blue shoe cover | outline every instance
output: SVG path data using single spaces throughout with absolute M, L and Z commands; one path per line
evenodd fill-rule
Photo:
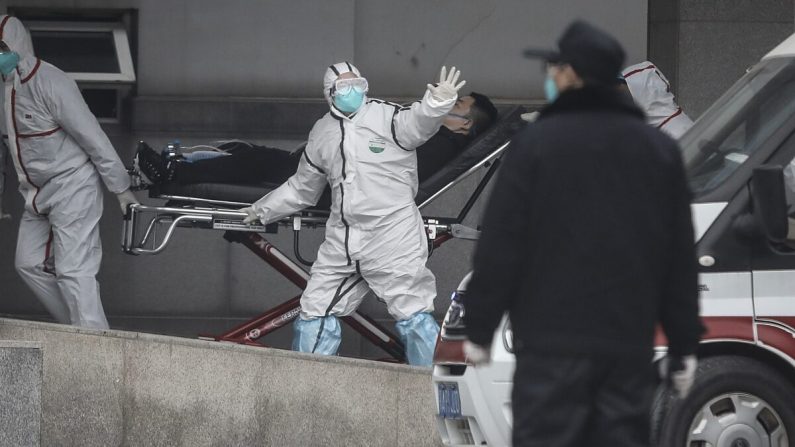
M 341 341 L 341 327 L 339 321 L 334 315 L 325 317 L 305 320 L 300 317 L 295 320 L 294 327 L 294 337 L 292 345 L 292 350 L 302 352 L 313 353 L 325 355 L 336 355 Z
M 406 354 L 410 364 L 420 366 L 431 366 L 436 342 L 440 329 L 438 325 L 430 313 L 422 312 L 414 315 L 406 320 L 396 322 L 396 328 L 401 340 L 406 348 Z

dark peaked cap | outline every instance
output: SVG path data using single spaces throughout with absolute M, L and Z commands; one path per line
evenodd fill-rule
M 624 63 L 625 53 L 620 43 L 609 34 L 584 21 L 576 20 L 569 25 L 558 40 L 558 50 L 529 48 L 524 51 L 524 57 L 542 59 L 552 63 L 566 63 L 572 66 L 575 72 L 587 83 L 613 84 L 617 81 Z

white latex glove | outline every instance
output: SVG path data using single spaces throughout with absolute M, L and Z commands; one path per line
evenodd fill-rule
M 243 223 L 248 225 L 258 223 L 260 223 L 260 219 L 252 207 L 247 207 L 237 210 L 247 214 L 247 217 L 243 218 Z
M 0 221 L 5 220 L 10 220 L 12 216 L 9 214 L 4 212 L 2 204 L 2 199 L 0 196 Z
M 460 83 L 456 84 L 460 75 L 460 70 L 456 70 L 453 66 L 448 74 L 446 67 L 443 66 L 441 70 L 439 81 L 437 85 L 428 84 L 427 87 L 434 99 L 440 102 L 456 99 L 458 90 L 466 84 L 466 80 L 462 80 Z
M 667 356 L 660 361 L 659 366 L 660 376 L 677 394 L 680 399 L 684 399 L 688 394 L 695 380 L 695 375 L 697 367 L 697 359 L 695 355 L 689 355 L 682 357 L 675 357 Z
M 534 112 L 529 112 L 521 114 L 521 119 L 527 122 L 535 122 L 539 116 L 540 113 L 537 111 L 532 111 Z
M 126 214 L 128 206 L 132 204 L 138 204 L 140 203 L 130 189 L 128 189 L 116 195 L 117 196 L 122 212 L 122 214 Z
M 475 365 L 486 365 L 491 361 L 490 349 L 471 342 L 466 340 L 463 345 L 463 351 L 467 361 Z

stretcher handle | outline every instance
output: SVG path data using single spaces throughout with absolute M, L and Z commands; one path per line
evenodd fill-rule
M 169 226 L 159 246 L 153 249 L 133 248 L 132 251 L 135 254 L 144 254 L 153 255 L 158 254 L 164 250 L 168 243 L 169 243 L 174 231 L 180 222 L 188 220 L 193 221 L 212 222 L 212 216 L 210 215 L 205 216 L 197 215 L 183 215 L 175 218 Z

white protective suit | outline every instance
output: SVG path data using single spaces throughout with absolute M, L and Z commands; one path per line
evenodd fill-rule
M 11 50 L 19 53 L 20 61 L 15 71 L 4 79 L 4 122 L 8 135 L 8 145 L 19 179 L 21 193 L 25 200 L 25 209 L 20 225 L 15 264 L 19 274 L 58 322 L 104 329 L 108 326 L 100 299 L 99 286 L 95 278 L 99 268 L 102 254 L 99 233 L 99 221 L 103 208 L 101 181 L 114 193 L 122 193 L 130 187 L 129 176 L 110 142 L 89 110 L 75 82 L 59 69 L 35 57 L 21 38 L 26 32 L 17 19 L 12 18 L 6 22 L 4 40 Z
M 7 38 L 10 40 L 18 41 L 20 46 L 19 54 L 34 54 L 33 49 L 32 42 L 29 34 L 23 26 L 19 26 L 18 19 L 12 17 L 7 15 L 0 15 L 0 40 Z M 8 152 L 6 127 L 2 107 L 0 107 L 0 131 L 2 134 L 2 144 L 0 144 L 0 220 L 7 218 L 11 217 L 4 212 L 3 203 L 5 187 Z M 13 25 L 7 26 L 10 21 Z
M 270 223 L 316 203 L 327 183 L 332 187 L 331 214 L 326 227 L 325 240 L 320 247 L 308 284 L 301 298 L 301 315 L 297 322 L 294 349 L 313 352 L 325 345 L 323 322 L 309 334 L 318 333 L 316 341 L 310 334 L 307 340 L 300 340 L 302 323 L 329 316 L 351 314 L 357 307 L 369 288 L 386 303 L 389 313 L 398 321 L 397 328 L 406 344 L 409 362 L 429 364 L 436 336 L 434 332 L 432 342 L 413 340 L 414 334 L 422 332 L 428 339 L 432 327 L 439 328 L 430 315 L 436 293 L 435 277 L 427 267 L 428 243 L 422 219 L 414 200 L 418 188 L 416 148 L 437 132 L 446 113 L 452 109 L 456 98 L 440 102 L 427 91 L 422 100 L 406 107 L 376 99 L 368 99 L 352 116 L 347 116 L 334 106 L 330 93 L 337 76 L 347 72 L 360 73 L 346 61 L 327 68 L 324 78 L 324 94 L 332 110 L 314 124 L 296 173 L 284 184 L 253 204 L 252 208 L 263 223 Z M 336 345 L 322 353 L 335 354 Z M 329 321 L 328 326 L 338 327 L 337 321 Z M 422 355 L 414 353 L 417 349 L 424 350 Z
M 647 122 L 663 131 L 676 140 L 688 129 L 693 125 L 693 121 L 683 112 L 676 102 L 668 81 L 656 66 L 649 60 L 626 68 L 621 72 L 635 101 L 647 115 Z

